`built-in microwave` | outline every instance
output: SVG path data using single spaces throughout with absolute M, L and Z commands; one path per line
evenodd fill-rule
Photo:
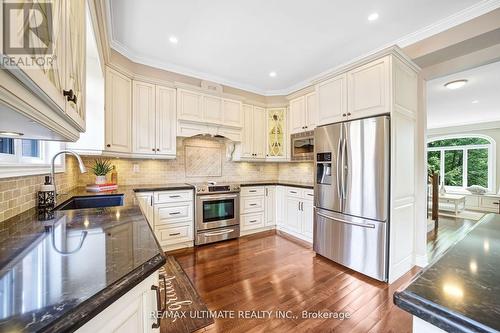
M 291 161 L 314 161 L 314 131 L 305 131 L 307 132 L 296 133 L 291 135 Z

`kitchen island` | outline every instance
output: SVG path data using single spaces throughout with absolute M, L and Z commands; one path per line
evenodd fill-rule
M 477 223 L 474 228 L 413 280 L 407 288 L 394 294 L 394 301 L 396 305 L 413 315 L 413 333 L 428 332 L 500 332 L 500 214 L 488 214 Z

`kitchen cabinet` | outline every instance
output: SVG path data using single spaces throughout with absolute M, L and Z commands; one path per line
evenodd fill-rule
M 120 332 L 159 332 L 159 328 L 152 328 L 158 321 L 150 315 L 157 310 L 156 293 L 152 286 L 159 288 L 159 273 L 155 272 L 150 276 L 115 301 L 76 331 L 78 333 L 97 333 Z
M 241 158 L 246 159 L 265 159 L 266 149 L 266 137 L 263 131 L 266 127 L 266 110 L 260 107 L 249 105 L 243 105 L 244 122 L 243 135 L 243 140 L 241 144 Z
M 105 150 L 111 152 L 131 153 L 132 149 L 132 107 L 131 103 L 132 89 L 132 81 L 126 76 L 108 67 L 106 70 L 105 91 Z
M 289 115 L 290 119 L 290 134 L 311 130 L 315 128 L 318 122 L 317 100 L 317 96 L 316 92 L 313 92 L 297 98 L 290 101 Z
M 276 186 L 266 186 L 265 189 L 265 206 L 264 210 L 265 214 L 265 223 L 264 221 L 265 226 L 275 226 L 276 224 L 276 204 L 277 206 L 276 197 Z
M 288 146 L 288 142 L 287 119 L 286 114 L 287 116 L 286 108 L 270 108 L 266 109 L 267 127 L 266 160 L 273 161 L 287 160 L 289 151 Z
M 20 33 L 15 34 L 20 40 L 11 40 L 9 45 L 5 44 L 1 54 L 13 58 L 15 62 L 25 56 L 7 47 L 25 46 L 25 42 L 22 38 L 26 35 L 25 30 L 29 29 L 30 38 L 29 45 L 41 49 L 36 52 L 30 49 L 26 52 L 33 52 L 36 61 L 29 65 L 9 66 L 2 68 L 0 78 L 3 93 L 0 97 L 2 104 L 12 106 L 3 112 L 11 114 L 13 119 L 17 119 L 7 130 L 24 133 L 26 138 L 53 139 L 72 141 L 76 141 L 80 132 L 85 132 L 85 114 L 86 8 L 84 0 L 56 1 L 46 3 L 42 2 L 20 1 L 15 3 L 27 10 L 33 9 L 53 18 L 51 30 L 43 23 L 33 27 L 25 22 L 25 18 L 21 15 L 16 16 L 12 15 L 9 29 Z M 47 36 L 47 29 L 52 33 Z
M 284 187 L 284 218 L 282 222 L 278 224 L 278 229 L 286 232 L 296 237 L 308 242 L 312 242 L 313 230 L 313 190 L 291 187 Z
M 213 127 L 216 132 L 218 128 L 226 128 L 241 129 L 243 126 L 243 114 L 241 101 L 226 98 L 214 95 L 179 88 L 177 91 L 177 116 L 182 128 L 185 123 L 191 123 L 207 125 Z M 184 136 L 185 132 L 181 130 L 179 135 Z
M 347 114 L 350 119 L 367 117 L 390 112 L 390 76 L 389 55 L 380 59 L 376 60 L 347 72 L 348 91 Z
M 343 74 L 320 83 L 316 87 L 318 99 L 317 98 L 318 106 L 318 124 L 323 125 L 341 121 L 344 119 L 344 115 L 347 114 L 347 74 Z
M 132 134 L 133 140 L 133 153 L 162 157 L 170 156 L 175 159 L 176 151 L 176 119 L 175 100 L 176 96 L 175 89 L 155 85 L 144 82 L 133 81 L 133 130 Z
M 153 200 L 153 196 L 154 196 L 153 192 L 139 192 L 137 193 L 136 194 L 136 199 L 138 200 L 139 206 L 143 214 L 146 218 L 149 224 L 154 231 L 154 219 Z

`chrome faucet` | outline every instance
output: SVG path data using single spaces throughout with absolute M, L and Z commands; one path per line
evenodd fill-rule
M 77 160 L 79 165 L 80 172 L 83 173 L 87 172 L 86 168 L 80 156 L 75 152 L 71 150 L 62 150 L 54 155 L 51 161 L 51 181 L 54 187 L 54 201 L 57 202 L 57 195 L 58 195 L 56 186 L 55 177 L 55 160 L 59 155 L 64 154 L 70 154 L 76 157 Z

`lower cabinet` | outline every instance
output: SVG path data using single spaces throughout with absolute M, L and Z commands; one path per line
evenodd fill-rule
M 159 328 L 152 328 L 156 327 L 157 321 L 151 314 L 157 310 L 156 297 L 156 292 L 151 286 L 155 286 L 159 288 L 159 273 L 155 272 L 117 300 L 88 322 L 76 331 L 78 333 L 99 333 L 122 332 L 159 332 Z
M 313 234 L 313 190 L 279 185 L 277 186 L 265 186 L 243 187 L 241 192 L 240 207 L 241 216 L 240 217 L 241 230 L 243 235 L 276 228 L 308 242 L 312 242 Z
M 186 247 L 192 247 L 194 242 L 194 195 L 193 190 L 173 190 L 170 191 L 140 192 L 136 194 L 141 209 L 154 231 L 156 238 L 164 250 L 168 251 Z
M 498 213 L 500 204 L 500 196 L 490 195 L 473 195 L 465 194 L 465 208 L 467 209 L 480 211 L 487 212 L 491 212 Z

